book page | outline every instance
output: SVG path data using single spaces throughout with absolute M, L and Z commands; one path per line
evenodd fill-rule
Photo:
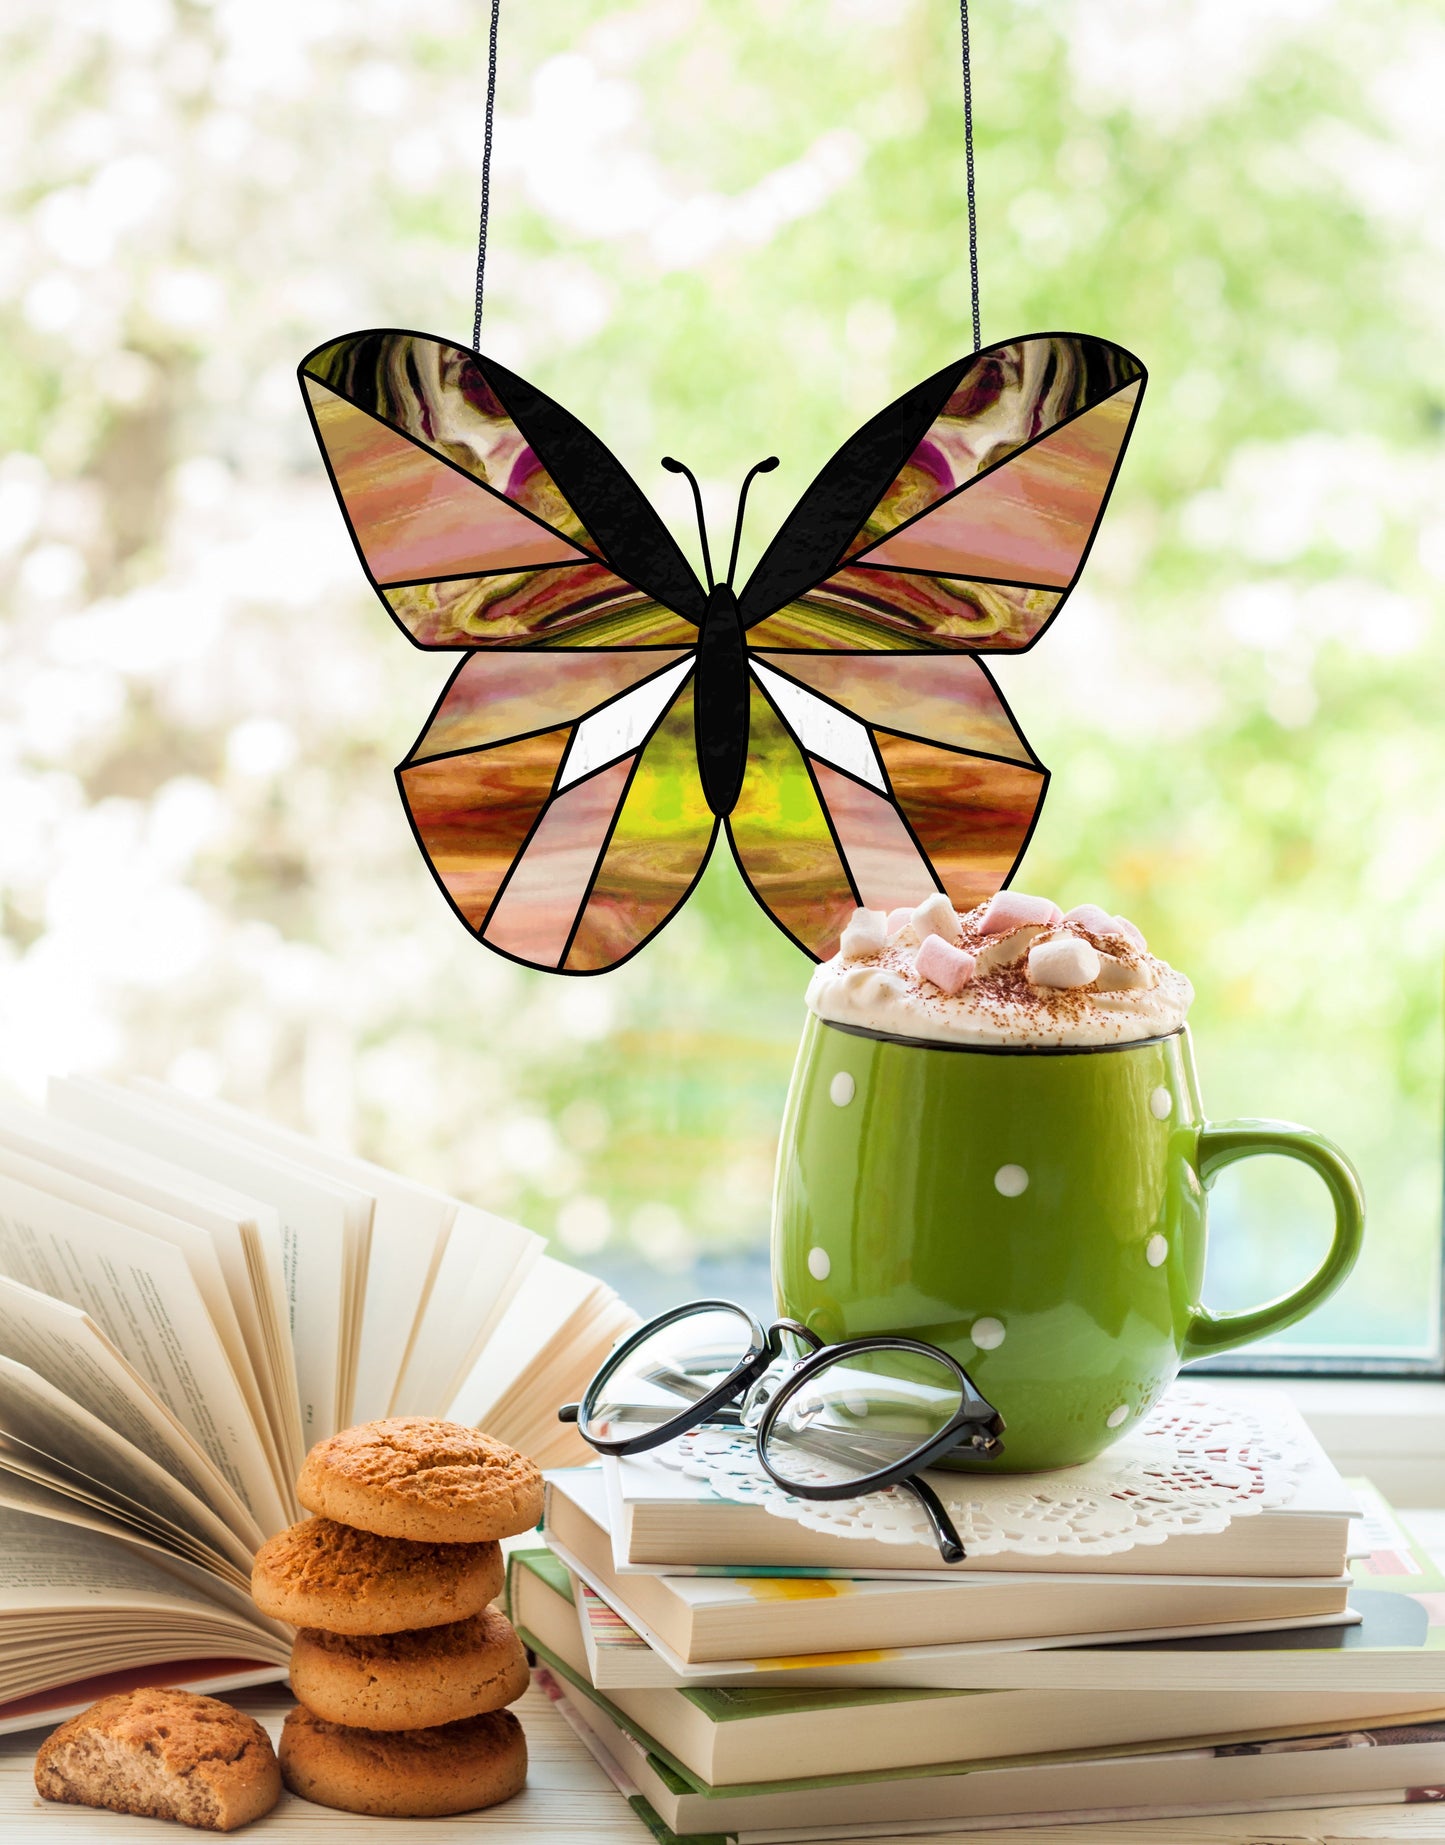
M 177 1657 L 212 1651 L 222 1655 L 239 1648 L 245 1656 L 284 1665 L 290 1651 L 290 1635 L 281 1625 L 261 1617 L 247 1598 L 232 1590 L 214 1594 L 212 1581 L 189 1565 L 161 1567 L 132 1546 L 100 1534 L 0 1505 L 0 1629 L 7 1642 L 3 1659 L 4 1697 L 13 1697 L 47 1683 L 63 1683 L 98 1670 L 166 1659 L 174 1648 Z
M 0 1355 L 0 1432 L 94 1483 L 102 1491 L 194 1536 L 207 1549 L 229 1560 L 236 1568 L 249 1574 L 252 1553 L 216 1514 L 144 1453 L 87 1412 L 34 1371 L 12 1359 Z
M 215 1246 L 209 1235 L 195 1226 L 9 1147 L 0 1143 L 0 1172 L 62 1201 L 156 1237 L 178 1249 L 185 1260 L 243 1402 L 253 1436 L 264 1452 L 269 1470 L 278 1482 L 286 1477 L 274 1441 Z
M 277 1498 L 277 1487 L 272 1468 L 183 1254 L 171 1244 L 0 1174 L 0 1272 L 43 1294 L 84 1310 L 191 1436 L 254 1515 Z
M 0 1275 L 0 1351 L 28 1367 L 107 1426 L 116 1430 L 224 1518 L 244 1541 L 255 1546 L 289 1521 L 278 1503 L 264 1506 L 264 1516 L 254 1515 L 217 1465 L 84 1311 Z M 267 1478 L 260 1483 L 274 1497 L 274 1489 Z
M 596 1371 L 621 1339 L 636 1328 L 638 1315 L 601 1282 L 537 1352 L 534 1357 L 483 1413 L 482 1425 L 499 1438 L 529 1454 L 542 1468 L 583 1466 L 597 1457 L 575 1426 L 558 1421 L 559 1405 L 579 1400 Z
M 112 1195 L 193 1226 L 210 1240 L 248 1361 L 232 1365 L 272 1448 L 280 1477 L 289 1483 L 299 1468 L 302 1450 L 290 1340 L 279 1217 L 274 1209 L 192 1172 L 38 1110 L 0 1102 L 0 1145 Z
M 0 1435 L 0 1475 L 9 1487 L 33 1488 L 64 1499 L 82 1512 L 94 1514 L 108 1532 L 141 1539 L 153 1550 L 188 1559 L 206 1572 L 240 1587 L 248 1580 L 236 1564 L 182 1528 L 121 1493 L 110 1493 L 53 1458 L 6 1435 Z
M 494 1336 L 489 1340 L 455 1399 L 452 1407 L 459 1420 L 482 1424 L 493 1403 L 511 1386 L 555 1333 L 600 1285 L 592 1276 L 544 1255 L 525 1278 Z
M 67 1486 L 63 1488 L 42 1477 L 37 1470 L 21 1470 L 0 1464 L 0 1510 L 22 1512 L 65 1528 L 90 1532 L 134 1547 L 160 1565 L 162 1559 L 171 1560 L 175 1556 L 168 1544 L 152 1533 L 136 1527 L 116 1511 L 105 1509 L 94 1501 L 76 1497 Z M 220 1584 L 222 1579 L 206 1570 L 206 1580 Z
M 300 1398 L 302 1440 L 307 1447 L 342 1427 L 344 1325 L 352 1306 L 347 1247 L 348 1205 L 369 1210 L 369 1201 L 333 1180 L 324 1179 L 288 1160 L 187 1118 L 180 1110 L 158 1107 L 148 1098 L 85 1078 L 52 1081 L 47 1100 L 52 1112 L 113 1137 L 133 1141 L 151 1153 L 193 1169 L 273 1205 L 281 1219 L 291 1332 Z
M 555 1413 L 563 1402 L 576 1400 L 614 1344 L 637 1324 L 637 1316 L 599 1279 L 544 1255 L 526 1277 L 501 1322 L 458 1391 L 448 1413 L 524 1450 L 545 1466 L 576 1464 L 594 1456 L 572 1425 L 558 1424 Z
M 206 1567 L 179 1555 L 152 1536 L 130 1527 L 115 1516 L 93 1506 L 86 1505 L 38 1481 L 0 1469 L 0 1518 L 8 1512 L 21 1513 L 51 1526 L 52 1530 L 90 1534 L 118 1547 L 123 1554 L 141 1558 L 169 1580 L 175 1579 L 187 1584 L 196 1599 L 209 1601 L 237 1613 L 263 1630 L 286 1633 L 284 1626 L 260 1615 L 248 1591 Z M 4 1616 L 4 1597 L 0 1593 L 0 1616 Z
M 0 1609 L 8 1611 L 24 1607 L 49 1608 L 95 1603 L 99 1606 L 134 1606 L 141 1595 L 176 1604 L 206 1604 L 210 1599 L 200 1587 L 182 1581 L 128 1548 L 102 1535 L 7 1507 L 0 1507 Z
M 541 1258 L 544 1242 L 534 1232 L 464 1203 L 458 1206 L 390 1413 L 441 1415 L 498 1328 L 524 1282 Z
M 298 1132 L 216 1100 L 201 1101 L 144 1078 L 130 1085 L 155 1100 L 167 1102 L 370 1194 L 375 1200 L 351 1417 L 357 1422 L 385 1417 L 390 1411 L 414 1328 L 419 1320 L 433 1270 L 459 1208 L 455 1200 L 358 1157 L 321 1147 Z

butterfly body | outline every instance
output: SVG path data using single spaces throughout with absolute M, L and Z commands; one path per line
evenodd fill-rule
M 709 594 L 699 639 L 695 672 L 695 729 L 698 767 L 704 794 L 712 814 L 723 819 L 734 809 L 742 786 L 749 734 L 749 671 L 746 645 L 737 598 L 730 584 L 716 584 Z
M 1145 388 L 1143 365 L 1120 347 L 1091 336 L 1055 332 L 999 343 L 945 367 L 872 418 L 824 465 L 739 591 L 724 583 L 704 587 L 648 500 L 597 437 L 555 401 L 493 359 L 425 334 L 383 328 L 344 336 L 310 353 L 298 370 L 313 427 L 363 568 L 391 617 L 417 646 L 462 656 L 396 778 L 416 840 L 454 912 L 483 944 L 525 965 L 574 975 L 607 971 L 644 947 L 690 895 L 721 832 L 766 914 L 809 956 L 830 956 L 854 907 L 892 909 L 943 890 L 962 911 L 1006 885 L 1030 837 L 1049 780 L 989 675 L 983 655 L 1032 647 L 1079 579 Z

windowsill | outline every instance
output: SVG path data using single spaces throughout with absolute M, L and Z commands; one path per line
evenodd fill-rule
M 1395 1506 L 1445 1508 L 1445 1382 L 1389 1379 L 1349 1379 L 1216 1376 L 1209 1379 L 1211 1388 L 1279 1388 L 1287 1391 L 1343 1475 L 1368 1476 Z

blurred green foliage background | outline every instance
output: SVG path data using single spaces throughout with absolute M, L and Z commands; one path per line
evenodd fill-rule
M 451 666 L 408 650 L 362 583 L 312 449 L 292 372 L 322 337 L 376 323 L 468 335 L 486 55 L 484 0 L 108 0 L 70 9 L 14 0 L 0 25 L 5 222 L 0 234 L 0 1073 L 32 1093 L 50 1069 L 140 1070 L 258 1107 L 532 1222 L 576 1258 L 680 1295 L 701 1258 L 756 1262 L 765 1243 L 772 1152 L 807 970 L 719 859 L 687 910 L 636 963 L 595 982 L 533 978 L 471 944 L 433 892 L 390 778 Z M 1426 0 L 974 0 L 984 340 L 1055 328 L 1102 333 L 1142 355 L 1152 376 L 1135 439 L 1083 585 L 1042 646 L 998 675 L 1054 784 L 1019 885 L 1128 912 L 1198 987 L 1194 1029 L 1211 1112 L 1295 1116 L 1339 1137 L 1365 1173 L 1373 1227 L 1356 1280 L 1298 1336 L 1342 1348 L 1431 1346 L 1438 1323 L 1442 1037 L 1445 493 L 1445 219 L 1445 18 Z M 656 465 L 670 451 L 698 469 L 719 532 L 747 465 L 774 450 L 784 465 L 754 489 L 743 570 L 811 475 L 864 416 L 971 345 L 958 18 L 946 0 L 505 0 L 485 347 L 562 399 L 607 439 L 696 554 L 687 489 Z M 1220 1182 L 1210 1298 L 1231 1307 L 1290 1285 L 1324 1246 L 1323 1203 L 1307 1179 L 1262 1164 Z

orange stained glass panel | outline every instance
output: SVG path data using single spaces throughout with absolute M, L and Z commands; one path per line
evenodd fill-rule
M 455 907 L 474 931 L 479 929 L 503 879 L 551 791 L 571 726 L 484 750 L 404 767 L 397 774 L 403 798 L 427 861 Z

